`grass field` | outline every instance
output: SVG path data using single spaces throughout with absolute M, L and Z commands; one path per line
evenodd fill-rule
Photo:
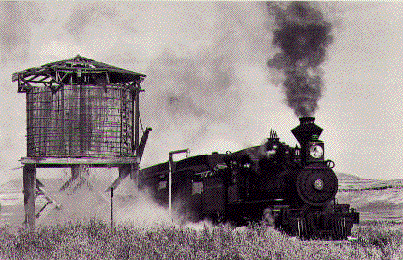
M 77 222 L 43 227 L 39 227 L 35 233 L 11 226 L 0 227 L 0 259 L 355 259 L 386 259 L 403 260 L 403 223 L 399 224 L 391 222 L 362 221 L 362 224 L 353 228 L 354 241 L 302 241 L 294 237 L 290 237 L 270 228 L 255 226 L 235 229 L 229 226 L 219 226 L 213 227 L 207 223 L 201 223 L 180 227 L 173 227 L 167 224 L 168 212 L 154 204 L 144 193 L 137 193 L 137 197 L 129 201 L 121 200 L 116 194 L 116 220 L 119 224 L 112 230 L 108 223 L 96 220 Z M 63 205 L 64 211 L 54 211 L 42 217 L 41 223 L 49 223 L 54 219 L 74 219 L 68 213 L 75 213 L 76 217 L 91 216 L 90 212 L 104 212 L 108 220 L 109 203 L 99 196 L 106 188 L 95 189 L 91 192 L 84 190 L 68 197 L 57 189 L 52 193 L 52 187 L 61 187 L 60 183 L 52 185 L 47 182 L 51 195 Z M 402 217 L 400 189 L 388 189 L 386 190 L 370 190 L 347 192 L 338 197 L 339 201 L 350 203 L 360 210 L 362 215 L 367 212 L 373 214 L 378 213 L 385 218 L 385 208 L 391 211 L 393 217 Z M 18 208 L 3 209 L 3 213 L 13 213 L 10 218 L 15 218 L 14 223 L 21 223 L 23 217 L 23 204 L 18 204 Z M 132 221 L 141 220 L 131 225 L 123 225 L 124 221 Z M 396 207 L 384 207 L 389 204 Z M 381 207 L 373 207 L 381 203 Z M 364 208 L 367 204 L 372 207 Z M 154 226 L 155 221 L 160 224 Z M 16 212 L 20 214 L 17 219 Z
M 302 241 L 294 237 L 289 237 L 271 228 L 260 226 L 253 226 L 235 229 L 229 226 L 218 226 L 214 227 L 207 225 L 197 229 L 193 228 L 160 226 L 151 228 L 141 228 L 124 225 L 118 226 L 112 229 L 106 223 L 95 220 L 87 222 L 70 223 L 52 227 L 40 227 L 35 233 L 19 228 L 7 226 L 0 229 L 0 255 L 2 259 L 403 259 L 403 224 L 399 224 L 383 222 L 368 222 L 354 228 L 352 235 L 358 239 L 351 241 Z

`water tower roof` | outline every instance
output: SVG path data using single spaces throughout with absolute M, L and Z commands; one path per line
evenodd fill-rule
M 66 75 L 73 74 L 79 75 L 86 74 L 98 75 L 106 73 L 110 84 L 120 83 L 141 82 L 146 76 L 146 75 L 120 68 L 114 66 L 78 55 L 71 59 L 64 60 L 48 63 L 38 67 L 30 68 L 20 72 L 13 73 L 12 78 L 12 82 L 19 81 L 19 87 L 18 92 L 26 92 L 25 88 L 29 87 L 30 83 L 38 83 L 49 84 L 54 83 L 60 85 L 68 83 Z

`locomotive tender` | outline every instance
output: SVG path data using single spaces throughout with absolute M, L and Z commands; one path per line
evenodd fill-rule
M 350 208 L 350 204 L 337 204 L 335 198 L 338 188 L 338 180 L 333 170 L 334 162 L 324 159 L 324 142 L 318 139 L 323 130 L 314 123 L 314 117 L 301 117 L 299 126 L 291 130 L 301 147 L 291 147 L 279 141 L 276 132 L 271 131 L 270 136 L 264 145 L 247 148 L 233 153 L 204 155 L 198 155 L 181 160 L 176 163 L 172 173 L 172 195 L 180 213 L 186 215 L 190 220 L 196 221 L 208 218 L 216 223 L 225 222 L 230 222 L 238 225 L 263 220 L 290 235 L 296 235 L 303 238 L 321 238 L 346 239 L 351 233 L 352 226 L 359 223 L 359 213 Z M 139 177 L 139 187 L 149 189 L 156 200 L 163 205 L 168 205 L 168 186 L 169 163 L 165 162 L 142 170 Z

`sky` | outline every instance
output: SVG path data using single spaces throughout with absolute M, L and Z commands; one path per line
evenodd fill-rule
M 26 156 L 26 130 L 25 95 L 17 92 L 17 84 L 10 81 L 12 73 L 58 60 L 73 58 L 78 55 L 148 75 L 141 87 L 146 91 L 141 94 L 141 120 L 144 127 L 152 127 L 142 161 L 142 167 L 168 160 L 168 151 L 189 148 L 192 155 L 204 153 L 232 151 L 262 144 L 269 135 L 270 129 L 276 130 L 280 140 L 293 146 L 297 143 L 290 130 L 299 124 L 298 118 L 287 105 L 281 83 L 284 78 L 280 72 L 268 67 L 267 62 L 280 50 L 272 45 L 275 22 L 264 2 L 126 2 L 0 2 L 1 59 L 0 64 L 1 99 L 0 136 L 0 183 L 15 178 L 22 178 L 20 158 Z M 321 138 L 325 143 L 325 157 L 336 162 L 335 171 L 355 175 L 361 178 L 384 179 L 403 178 L 400 146 L 403 136 L 402 45 L 403 2 L 316 2 L 311 4 L 323 13 L 324 19 L 332 24 L 333 41 L 328 47 L 324 62 L 320 65 L 325 89 L 315 114 L 317 124 L 324 129 Z M 54 177 L 66 175 L 66 170 L 38 170 L 38 177 Z M 95 174 L 116 176 L 116 170 L 100 170 Z M 289 3 L 277 3 L 285 7 Z

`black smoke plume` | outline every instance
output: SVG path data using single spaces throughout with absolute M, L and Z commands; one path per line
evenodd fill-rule
M 293 109 L 296 116 L 312 116 L 318 106 L 318 102 L 322 95 L 324 85 L 321 76 L 322 72 L 319 66 L 325 59 L 325 53 L 326 49 L 331 43 L 333 39 L 329 34 L 331 30 L 331 24 L 325 21 L 320 11 L 316 10 L 306 2 L 292 2 L 284 9 L 275 3 L 268 3 L 269 10 L 275 17 L 276 28 L 273 34 L 273 46 L 280 48 L 281 52 L 276 54 L 273 58 L 268 61 L 268 66 L 284 72 L 285 78 L 283 84 L 288 106 Z

